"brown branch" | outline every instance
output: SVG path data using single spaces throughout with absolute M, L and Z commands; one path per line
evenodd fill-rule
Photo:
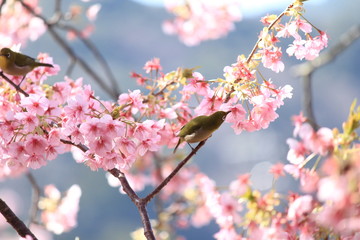
M 293 5 L 291 4 L 269 25 L 268 30 L 271 30 L 274 26 L 285 14 L 289 9 L 293 7 Z M 252 60 L 251 59 L 255 53 L 258 48 L 259 43 L 262 41 L 262 38 L 259 38 L 255 44 L 253 48 L 246 61 L 246 63 L 248 63 Z
M 200 142 L 185 159 L 180 162 L 177 166 L 157 187 L 149 194 L 144 198 L 144 201 L 147 203 L 164 188 L 171 180 L 181 169 L 191 158 L 192 156 L 196 154 L 199 149 L 205 144 L 206 140 L 205 140 L 201 142 Z
M 339 55 L 353 43 L 360 38 L 360 24 L 354 26 L 341 36 L 339 42 L 335 46 L 312 61 L 307 62 L 294 66 L 293 70 L 298 77 L 302 77 L 303 87 L 303 110 L 304 114 L 307 118 L 309 123 L 311 124 L 314 129 L 318 129 L 319 125 L 317 123 L 314 115 L 313 104 L 311 81 L 312 74 L 318 69 L 327 64 L 335 60 L 338 55 Z
M 28 235 L 32 237 L 33 240 L 37 240 L 37 239 L 34 234 L 30 231 L 30 229 L 26 227 L 26 226 L 15 214 L 9 207 L 1 198 L 0 201 L 0 210 L 1 214 L 5 217 L 6 221 L 13 227 L 20 236 L 24 238 Z
M 6 74 L 5 76 L 1 70 L 0 75 L 2 78 L 16 89 L 16 91 L 21 93 L 25 96 L 27 97 L 30 95 L 22 89 L 19 87 L 21 86 L 19 86 L 12 81 L 6 76 Z
M 307 62 L 293 66 L 293 70 L 296 76 L 301 77 L 311 74 L 319 68 L 335 60 L 337 56 L 341 54 L 345 50 L 358 39 L 360 38 L 360 24 L 352 26 L 346 33 L 342 34 L 337 44 L 336 44 L 329 50 L 318 57 L 312 61 Z
M 89 39 L 83 37 L 80 31 L 73 27 L 68 25 L 62 24 L 59 23 L 57 26 L 66 30 L 69 30 L 75 33 L 76 35 L 83 43 L 92 53 L 98 61 L 105 71 L 104 71 L 110 81 L 112 86 L 117 94 L 118 96 L 121 92 L 121 90 L 120 90 L 116 79 L 109 65 L 106 60 L 101 53 Z
M 108 171 L 110 173 L 119 180 L 125 193 L 128 195 L 137 208 L 138 208 L 144 228 L 144 234 L 147 240 L 155 240 L 155 237 L 151 226 L 150 219 L 148 215 L 146 207 L 147 203 L 144 199 L 139 198 L 139 197 L 134 191 L 131 187 L 126 178 L 124 173 L 123 173 L 118 169 L 114 168 Z
M 78 62 L 80 66 L 84 69 L 84 71 L 88 74 L 99 84 L 102 89 L 115 99 L 117 99 L 118 95 L 118 92 L 116 92 L 114 87 L 106 85 L 105 82 L 90 65 L 76 54 L 75 52 L 57 32 L 55 31 L 54 26 L 56 26 L 56 23 L 52 23 L 49 21 L 43 16 L 35 12 L 35 10 L 33 9 L 27 4 L 22 0 L 18 0 L 22 5 L 25 9 L 26 9 L 33 15 L 41 19 L 47 27 L 47 29 L 50 34 L 70 57 L 72 59 L 76 62 Z
M 27 177 L 32 187 L 32 200 L 31 204 L 32 206 L 30 207 L 29 222 L 28 227 L 32 222 L 36 222 L 36 218 L 39 210 L 38 205 L 40 197 L 40 188 L 35 179 L 33 175 L 29 172 L 27 173 Z

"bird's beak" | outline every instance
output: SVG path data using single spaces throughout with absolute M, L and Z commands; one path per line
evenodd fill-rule
M 227 111 L 226 113 L 226 117 L 230 112 L 232 111 Z

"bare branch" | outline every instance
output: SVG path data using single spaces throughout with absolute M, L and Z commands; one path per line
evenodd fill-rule
M 21 93 L 25 96 L 27 97 L 30 95 L 22 89 L 19 87 L 21 86 L 19 86 L 12 81 L 6 76 L 6 74 L 5 76 L 1 70 L 0 75 L 2 78 L 16 89 L 16 91 Z
M 335 60 L 338 55 L 339 55 L 345 50 L 360 37 L 360 23 L 359 25 L 355 25 L 352 27 L 345 33 L 341 36 L 338 43 L 329 50 L 312 61 L 307 62 L 297 65 L 293 67 L 293 70 L 296 76 L 301 77 L 308 75 L 309 75 L 319 68 Z
M 27 173 L 27 177 L 32 187 L 32 201 L 30 209 L 30 215 L 28 227 L 32 222 L 36 222 L 36 218 L 39 210 L 38 205 L 40 197 L 40 188 L 35 179 L 33 175 L 29 172 Z
M 24 238 L 28 235 L 32 237 L 33 240 L 37 240 L 37 239 L 34 234 L 30 231 L 30 229 L 26 227 L 26 226 L 15 214 L 9 207 L 1 198 L 0 201 L 0 210 L 1 214 L 5 217 L 6 221 L 13 227 L 20 236 Z
M 80 31 L 75 28 L 71 26 L 62 24 L 58 24 L 58 27 L 67 30 L 69 30 L 75 33 L 76 35 L 84 44 L 93 54 L 98 61 L 102 66 L 105 71 L 105 73 L 110 81 L 112 85 L 112 86 L 117 94 L 118 95 L 121 93 L 117 81 L 114 76 L 111 69 L 106 60 L 101 53 L 89 39 L 83 37 Z
M 195 149 L 193 149 L 191 153 L 183 160 L 179 163 L 177 167 L 158 185 L 158 187 L 153 190 L 149 195 L 144 198 L 144 201 L 147 203 L 164 188 L 171 180 L 181 169 L 191 158 L 192 156 L 196 154 L 199 149 L 205 144 L 206 140 L 204 140 L 197 145 Z
M 50 34 L 59 44 L 63 49 L 70 57 L 72 59 L 78 63 L 85 71 L 88 74 L 98 83 L 103 90 L 109 94 L 112 98 L 117 99 L 119 93 L 116 90 L 113 86 L 108 86 L 105 82 L 90 65 L 76 54 L 75 52 L 59 34 L 55 31 L 54 26 L 56 26 L 56 23 L 52 23 L 48 21 L 45 17 L 37 13 L 27 4 L 22 0 L 18 0 L 22 5 L 22 6 L 35 16 L 41 19 L 48 28 L 49 29 L 47 29 Z
M 311 124 L 314 129 L 318 129 L 318 125 L 314 116 L 312 92 L 311 81 L 311 77 L 314 72 L 321 67 L 327 64 L 336 59 L 336 57 L 340 54 L 346 49 L 356 40 L 360 37 L 360 25 L 355 25 L 342 35 L 338 43 L 328 51 L 318 57 L 314 60 L 297 65 L 292 68 L 296 76 L 302 77 L 303 87 L 303 110 L 304 114 L 307 118 L 309 123 Z
M 109 172 L 121 182 L 122 187 L 124 191 L 130 198 L 137 208 L 138 208 L 144 228 L 144 233 L 145 237 L 149 240 L 155 240 L 155 237 L 151 226 L 150 219 L 148 215 L 146 207 L 147 203 L 148 202 L 143 199 L 139 198 L 139 197 L 134 191 L 131 187 L 126 178 L 124 173 L 123 173 L 118 169 L 114 168 L 108 171 Z

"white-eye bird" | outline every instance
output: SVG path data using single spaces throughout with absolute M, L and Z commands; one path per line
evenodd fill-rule
M 16 52 L 15 52 L 8 48 L 2 48 L 0 52 L 0 67 L 4 73 L 11 75 L 18 76 L 24 76 L 25 79 L 26 74 L 33 70 L 34 68 L 39 67 L 52 67 L 54 66 L 50 64 L 37 62 L 35 59 L 23 54 Z
M 173 152 L 174 154 L 179 146 L 184 140 L 190 145 L 189 143 L 194 143 L 203 141 L 210 137 L 214 131 L 218 129 L 224 121 L 226 117 L 231 111 L 218 111 L 208 116 L 203 115 L 196 117 L 188 122 L 187 124 L 182 127 L 178 135 L 179 140 Z

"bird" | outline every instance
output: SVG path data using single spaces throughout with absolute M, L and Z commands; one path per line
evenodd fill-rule
M 0 67 L 4 73 L 15 76 L 23 76 L 23 77 L 22 81 L 25 77 L 27 73 L 31 72 L 34 68 L 39 67 L 54 67 L 52 64 L 44 63 L 37 62 L 34 58 L 28 56 L 11 50 L 12 49 L 6 48 L 2 48 L 0 51 Z
M 208 116 L 203 115 L 196 117 L 183 126 L 178 134 L 179 139 L 177 144 L 173 152 L 174 154 L 178 147 L 182 142 L 186 141 L 193 150 L 190 143 L 194 143 L 203 141 L 210 137 L 214 131 L 218 129 L 224 121 L 226 117 L 231 111 L 218 111 Z

